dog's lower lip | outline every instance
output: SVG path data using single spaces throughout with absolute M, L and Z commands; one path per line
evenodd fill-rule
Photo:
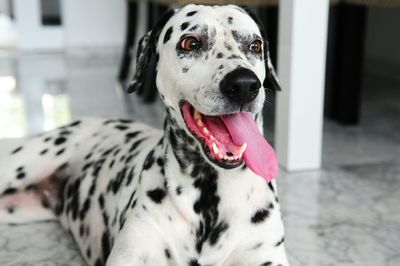
M 242 158 L 244 152 L 247 144 L 239 146 L 234 145 L 231 140 L 228 132 L 224 126 L 222 120 L 220 119 L 221 115 L 217 116 L 211 116 L 205 115 L 196 110 L 192 105 L 187 102 L 181 102 L 181 111 L 187 127 L 190 132 L 202 145 L 203 151 L 210 160 L 217 165 L 227 169 L 234 168 L 241 165 L 243 161 Z M 213 132 L 218 134 L 214 137 Z M 209 130 L 208 126 L 212 126 Z M 220 134 L 222 129 L 222 135 Z

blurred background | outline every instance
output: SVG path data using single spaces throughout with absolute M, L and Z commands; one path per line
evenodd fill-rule
M 220 0 L 204 0 L 199 2 L 211 4 L 232 3 L 248 5 L 258 14 L 266 29 L 270 44 L 272 60 L 282 80 L 283 91 L 279 96 L 271 95 L 265 107 L 265 127 L 267 139 L 276 145 L 281 158 L 282 167 L 278 181 L 282 209 L 287 232 L 286 243 L 291 265 L 400 266 L 400 112 L 400 0 L 347 0 L 343 1 L 247 0 L 228 1 Z M 129 0 L 0 0 L 0 157 L 5 156 L 12 147 L 27 137 L 62 125 L 79 117 L 96 116 L 136 118 L 161 128 L 164 115 L 161 103 L 155 91 L 150 89 L 135 95 L 126 95 L 125 88 L 134 71 L 135 52 L 137 41 L 157 20 L 168 7 L 174 7 L 194 1 L 176 0 L 137 1 Z M 0 265 L 85 265 L 71 238 L 55 222 L 20 226 L 0 226 Z M 307 50 L 305 60 L 295 61 L 303 50 L 287 52 L 287 47 L 306 47 L 309 39 L 323 52 Z M 301 15 L 314 18 L 311 29 L 320 31 L 307 33 L 307 29 L 295 21 Z M 295 167 L 285 155 L 297 152 L 306 162 Z M 301 136 L 297 140 L 304 148 L 286 148 L 290 138 L 281 135 Z M 292 70 L 304 75 L 300 88 L 296 87 L 296 79 L 285 74 Z M 289 112 L 300 113 L 306 109 L 302 117 L 291 116 Z M 315 163 L 307 166 L 308 158 L 315 156 Z M 292 126 L 293 117 L 302 126 Z M 316 89 L 307 92 L 306 84 Z M 319 85 L 312 85 L 314 80 L 321 80 Z M 313 56 L 320 60 L 314 65 Z M 291 96 L 298 105 L 290 103 Z

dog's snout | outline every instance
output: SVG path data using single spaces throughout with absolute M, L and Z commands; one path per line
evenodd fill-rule
M 256 98 L 258 94 L 261 84 L 260 80 L 256 76 L 253 71 L 243 68 L 239 68 L 227 74 L 223 79 L 220 84 L 220 90 L 223 95 L 233 102 L 238 103 L 242 105 L 246 103 L 250 102 Z

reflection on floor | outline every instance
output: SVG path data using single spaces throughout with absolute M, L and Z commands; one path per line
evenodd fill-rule
M 278 179 L 281 201 L 287 233 L 286 242 L 291 266 L 321 266 L 336 265 L 355 266 L 400 265 L 400 213 L 398 209 L 400 202 L 400 142 L 400 95 L 397 85 L 386 82 L 384 86 L 371 80 L 365 90 L 362 121 L 360 127 L 343 127 L 328 121 L 325 122 L 324 137 L 323 170 L 310 172 L 287 173 L 282 169 Z M 104 116 L 135 117 L 160 128 L 162 121 L 162 106 L 158 103 L 153 106 L 142 105 L 135 97 L 125 98 L 115 87 L 115 78 L 118 65 L 118 57 L 115 53 L 79 53 L 64 55 L 53 55 L 47 54 L 0 57 L 0 157 L 5 155 L 21 139 L 10 139 L 34 134 L 47 130 L 82 116 Z M 0 265 L 84 265 L 78 251 L 69 235 L 55 223 L 40 223 L 20 226 L 0 226 Z M 373 90 L 379 85 L 380 90 Z

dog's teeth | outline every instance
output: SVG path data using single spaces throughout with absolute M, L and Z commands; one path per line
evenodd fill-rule
M 205 126 L 203 129 L 203 132 L 207 135 L 209 135 L 209 131 Z
M 216 144 L 214 143 L 212 143 L 212 147 L 213 151 L 215 154 L 219 154 L 220 151 L 219 150 Z
M 223 158 L 225 159 L 223 160 L 228 160 L 228 156 L 225 155 Z
M 214 136 L 212 135 L 209 136 L 209 137 L 211 141 L 215 141 L 216 140 Z
M 234 158 L 234 160 L 238 160 L 239 159 L 238 155 L 236 155 L 232 158 Z
M 247 147 L 247 143 L 244 143 L 239 149 L 240 154 L 243 154 L 245 151 Z
M 241 159 L 242 158 L 242 154 L 241 152 L 238 156 L 238 159 Z
M 195 120 L 201 120 L 201 116 L 200 112 L 199 112 L 196 110 L 195 109 L 194 116 Z
M 230 156 L 229 155 L 227 159 L 230 161 L 233 161 L 234 159 L 234 157 Z
M 220 152 L 218 155 L 219 159 L 221 159 L 221 161 L 224 157 Z
M 197 119 L 197 125 L 201 127 L 205 126 L 204 125 L 203 121 L 199 119 L 198 121 Z

